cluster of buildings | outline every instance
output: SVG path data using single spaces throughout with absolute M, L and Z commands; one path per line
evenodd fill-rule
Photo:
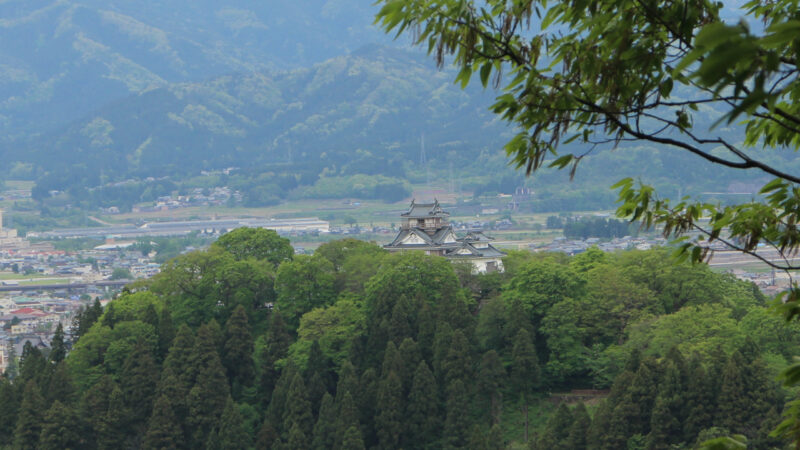
M 174 195 L 158 197 L 152 206 L 134 206 L 131 212 L 136 213 L 162 211 L 166 211 L 190 207 L 207 206 L 219 206 L 224 205 L 231 201 L 239 203 L 244 199 L 242 193 L 227 186 L 206 189 L 195 188 L 185 195 Z
M 78 309 L 87 305 L 91 297 L 87 295 L 70 294 L 63 292 L 55 292 L 50 294 L 15 295 L 0 297 L 0 373 L 5 372 L 12 360 L 22 355 L 25 344 L 29 343 L 45 352 L 49 350 L 51 340 L 59 323 L 67 333 L 71 324 L 71 319 Z
M 44 281 L 49 280 L 64 282 L 91 282 L 109 278 L 116 269 L 126 269 L 136 278 L 152 276 L 159 271 L 159 265 L 152 260 L 151 255 L 143 255 L 138 251 L 125 251 L 134 242 L 117 242 L 113 239 L 108 239 L 105 244 L 99 245 L 93 249 L 70 252 L 52 249 L 42 250 L 34 250 L 28 249 L 7 251 L 0 249 L 0 269 L 20 274 L 19 278 L 24 278 L 24 274 L 36 276 L 30 280 L 40 279 Z M 0 280 L 0 284 L 7 286 L 15 282 L 8 280 Z M 49 275 L 53 278 L 42 278 Z
M 541 251 L 560 252 L 572 255 L 581 253 L 594 246 L 605 252 L 611 252 L 619 250 L 628 250 L 633 249 L 644 250 L 648 250 L 654 247 L 666 245 L 667 241 L 661 237 L 636 237 L 627 236 L 620 238 L 615 238 L 607 241 L 596 238 L 591 238 L 580 240 L 570 240 L 564 237 L 555 238 L 550 244 L 530 244 L 529 247 L 532 251 Z

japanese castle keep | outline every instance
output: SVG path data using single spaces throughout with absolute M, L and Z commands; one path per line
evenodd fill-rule
M 473 271 L 481 273 L 499 271 L 503 271 L 502 257 L 506 255 L 494 247 L 489 243 L 493 239 L 478 231 L 472 231 L 462 238 L 457 237 L 452 227 L 448 222 L 449 213 L 443 210 L 437 200 L 433 203 L 416 203 L 412 201 L 410 209 L 401 215 L 402 221 L 400 230 L 396 238 L 391 243 L 383 246 L 390 251 L 421 250 L 430 255 L 442 256 L 455 261 L 471 262 L 473 266 Z

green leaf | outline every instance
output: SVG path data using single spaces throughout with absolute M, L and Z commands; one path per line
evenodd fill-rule
M 557 169 L 562 169 L 568 165 L 573 159 L 574 158 L 572 154 L 570 154 L 558 158 L 551 163 L 550 163 L 549 167 L 553 168 L 554 167 L 559 168 Z
M 492 65 L 490 62 L 487 62 L 482 65 L 480 69 L 480 76 L 481 82 L 484 88 L 486 88 L 488 84 L 489 77 L 491 73 Z

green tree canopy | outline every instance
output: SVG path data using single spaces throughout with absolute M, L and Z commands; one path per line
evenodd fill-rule
M 334 268 L 331 262 L 320 256 L 299 255 L 292 261 L 286 262 L 279 267 L 275 283 L 275 287 L 277 294 L 277 306 L 290 328 L 296 329 L 301 316 L 314 308 L 331 305 L 335 301 Z
M 291 260 L 294 255 L 294 251 L 288 239 L 279 236 L 275 231 L 262 228 L 249 228 L 243 227 L 234 230 L 221 236 L 213 245 L 218 246 L 230 253 L 238 260 L 243 260 L 251 258 L 259 260 L 266 260 L 276 267 L 285 261 Z

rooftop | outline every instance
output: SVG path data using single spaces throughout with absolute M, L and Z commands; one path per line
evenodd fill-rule
M 432 203 L 416 203 L 413 199 L 410 208 L 407 212 L 401 214 L 401 217 L 408 218 L 417 218 L 440 217 L 448 217 L 449 213 L 445 212 L 441 207 L 437 199 Z

